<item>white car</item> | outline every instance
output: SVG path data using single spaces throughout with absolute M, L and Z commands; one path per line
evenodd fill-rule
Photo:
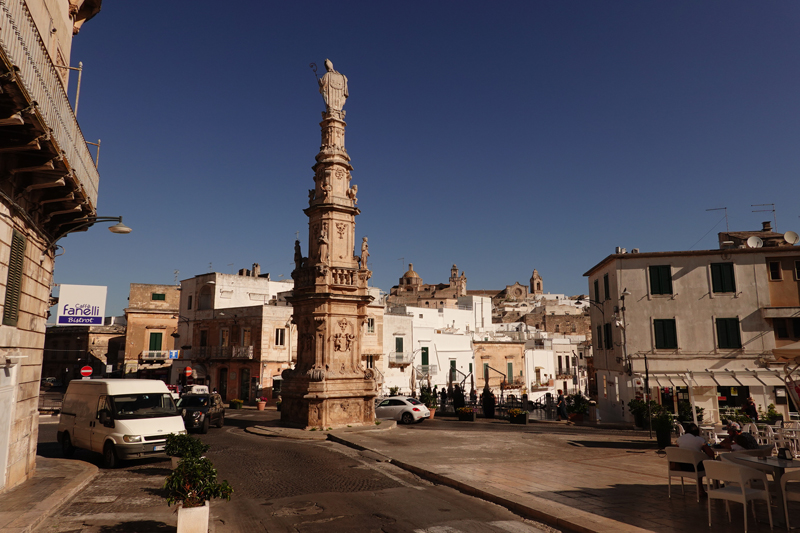
M 384 399 L 376 406 L 375 411 L 376 418 L 396 420 L 406 424 L 417 422 L 430 417 L 430 413 L 427 407 L 418 400 L 414 398 L 399 396 L 393 396 Z

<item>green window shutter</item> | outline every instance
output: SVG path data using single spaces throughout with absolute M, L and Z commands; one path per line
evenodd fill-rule
M 484 363 L 483 366 L 483 375 L 485 380 L 488 379 L 489 366 L 488 363 Z
M 715 293 L 729 293 L 736 292 L 735 283 L 733 263 L 711 263 L 712 285 L 712 291 Z
M 429 352 L 427 347 L 423 347 L 421 350 L 421 364 L 425 366 L 430 364 L 429 363 Z
M 597 331 L 597 349 L 599 350 L 603 349 L 603 342 L 602 327 L 603 326 L 599 325 L 596 327 Z
M 513 364 L 514 363 L 511 362 L 507 363 L 507 380 L 509 383 L 513 381 L 514 374 L 513 373 Z
M 673 292 L 672 288 L 671 271 L 670 265 L 654 265 L 649 267 L 650 279 L 650 286 L 651 294 L 656 295 L 671 295 Z
M 14 229 L 12 237 L 5 297 L 3 315 L 3 325 L 12 326 L 16 326 L 18 321 L 23 269 L 24 256 L 26 245 L 26 239 L 24 235 Z
M 149 351 L 162 351 L 162 340 L 163 334 L 159 332 L 160 333 L 151 332 L 149 338 Z
M 396 344 L 395 350 L 398 354 L 403 352 L 403 337 L 396 337 L 395 340 L 395 346 Z
M 606 274 L 603 279 L 604 286 L 605 300 L 609 300 L 611 299 L 610 294 L 609 276 Z
M 469 372 L 471 375 L 473 371 L 473 367 L 472 363 L 469 363 Z
M 656 349 L 677 349 L 677 338 L 675 320 L 673 319 L 654 319 L 653 322 L 655 337 Z
M 609 350 L 613 349 L 612 327 L 610 323 L 606 323 L 604 326 L 605 330 L 604 332 L 605 342 L 605 349 Z
M 599 280 L 594 280 L 594 295 L 595 301 L 600 302 L 601 300 L 599 290 Z
M 737 318 L 717 318 L 716 321 L 718 341 L 718 345 L 720 349 L 738 349 L 742 347 L 741 340 L 739 322 Z
M 151 296 L 151 300 L 156 301 L 165 301 L 165 294 L 161 293 L 152 293 Z

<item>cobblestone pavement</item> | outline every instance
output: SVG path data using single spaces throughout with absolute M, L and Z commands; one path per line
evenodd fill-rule
M 213 446 L 207 455 L 218 469 L 220 479 L 227 479 L 235 489 L 231 502 L 212 501 L 211 532 L 220 533 L 269 531 L 274 532 L 421 532 L 440 533 L 477 532 L 554 533 L 553 529 L 521 518 L 503 508 L 444 487 L 434 485 L 385 462 L 379 462 L 353 449 L 331 442 L 269 439 L 244 433 L 242 427 L 268 420 L 268 415 L 246 411 L 230 413 L 222 430 L 214 429 L 200 438 Z M 95 481 L 36 531 L 50 533 L 125 533 L 174 532 L 177 521 L 176 516 L 163 500 L 161 487 L 169 469 L 169 461 L 151 460 L 146 462 L 129 462 L 115 470 L 101 470 Z M 49 426 L 41 434 L 41 449 L 57 454 L 56 446 L 50 441 L 54 428 Z M 100 455 L 78 450 L 74 458 L 99 464 Z

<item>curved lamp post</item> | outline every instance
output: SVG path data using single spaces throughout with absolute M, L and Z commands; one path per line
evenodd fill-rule
M 96 223 L 109 222 L 118 222 L 108 228 L 112 233 L 119 234 L 127 234 L 131 232 L 131 228 L 123 224 L 122 220 L 122 216 L 116 217 L 95 217 L 90 217 L 85 221 L 59 234 L 53 238 L 48 247 L 55 247 L 57 241 L 69 234 L 90 227 Z

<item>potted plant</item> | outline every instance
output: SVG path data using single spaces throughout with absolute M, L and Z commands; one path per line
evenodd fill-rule
M 173 434 L 167 436 L 165 448 L 165 453 L 172 458 L 172 469 L 176 468 L 180 459 L 190 457 L 194 457 L 198 458 L 207 452 L 210 446 L 200 440 L 185 433 L 181 434 Z
M 470 407 L 461 407 L 456 409 L 457 415 L 459 421 L 476 421 L 476 413 L 474 408 Z
M 671 435 L 674 427 L 674 423 L 672 414 L 666 410 L 662 410 L 652 418 L 652 428 L 656 433 L 658 446 L 661 449 L 668 447 L 671 443 Z
M 691 406 L 691 403 L 685 400 L 683 400 L 678 403 L 678 420 L 682 422 L 693 422 L 693 418 Z M 702 423 L 704 408 L 695 406 L 695 411 L 697 418 L 698 423 Z
M 513 424 L 519 424 L 528 425 L 528 412 L 521 409 L 513 408 L 508 410 L 509 422 Z
M 230 408 L 233 409 L 242 409 L 242 408 L 244 401 L 240 399 L 232 399 L 230 402 Z
M 166 479 L 164 485 L 168 505 L 178 504 L 178 533 L 199 533 L 208 531 L 209 509 L 209 501 L 214 498 L 224 498 L 229 501 L 233 490 L 227 481 L 217 482 L 217 472 L 209 458 L 188 456 L 181 459 L 178 465 Z
M 584 418 L 584 415 L 588 414 L 589 410 L 589 400 L 580 394 L 573 394 L 566 397 L 567 405 L 567 409 L 570 421 L 575 422 L 582 422 Z
M 434 417 L 437 405 L 437 398 L 435 393 L 433 393 L 430 387 L 422 387 L 420 393 L 420 401 L 429 409 L 430 413 L 430 419 L 433 419 Z
M 399 393 L 399 388 L 398 386 L 394 386 L 389 388 L 389 396 L 397 396 Z
M 264 397 L 260 397 L 257 402 L 257 409 L 260 411 L 264 411 L 266 407 L 268 400 L 268 398 Z

